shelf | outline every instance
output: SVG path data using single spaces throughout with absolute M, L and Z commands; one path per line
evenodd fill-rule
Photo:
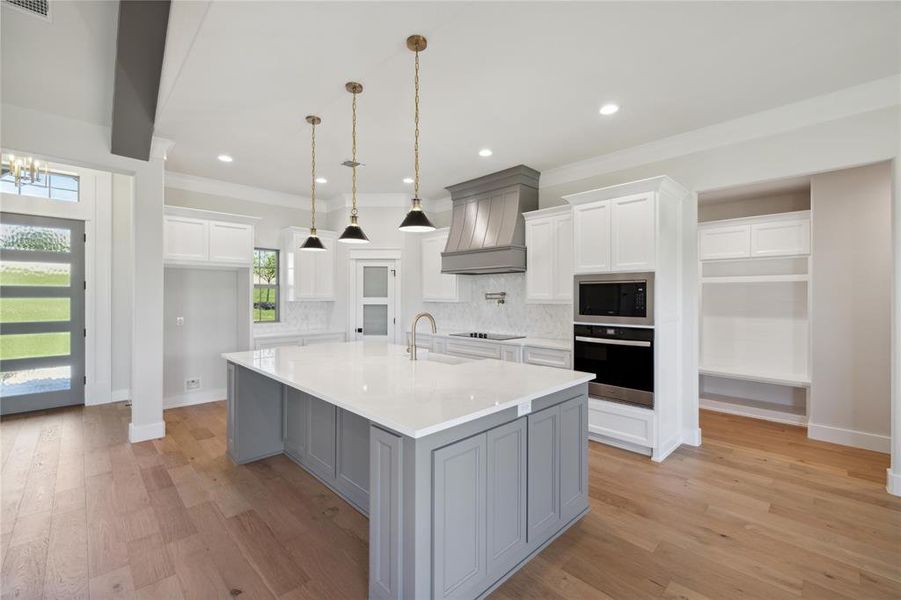
M 802 426 L 806 425 L 807 419 L 804 408 L 800 407 L 787 406 L 768 402 L 758 401 L 718 394 L 702 393 L 699 402 L 700 408 L 713 411 Z
M 737 276 L 707 277 L 702 277 L 700 281 L 704 284 L 711 283 L 767 283 L 792 282 L 809 282 L 809 276 L 805 274 L 786 274 L 784 275 L 759 275 Z
M 702 366 L 699 370 L 699 374 L 718 377 L 733 379 L 796 387 L 810 387 L 810 379 L 807 375 L 793 374 L 769 374 L 750 372 L 745 372 L 733 369 L 715 368 L 709 368 Z

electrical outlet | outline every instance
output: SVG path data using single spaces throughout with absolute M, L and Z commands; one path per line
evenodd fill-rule
M 185 320 L 183 316 L 178 316 L 176 319 L 176 327 L 180 327 L 184 326 Z
M 185 380 L 185 391 L 197 390 L 201 388 L 201 378 L 189 378 Z

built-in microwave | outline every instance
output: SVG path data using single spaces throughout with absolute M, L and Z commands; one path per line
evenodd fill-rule
M 625 273 L 590 275 L 577 275 L 574 279 L 574 322 L 579 323 L 625 325 L 644 325 L 649 326 L 654 324 L 654 273 L 649 272 L 641 273 Z

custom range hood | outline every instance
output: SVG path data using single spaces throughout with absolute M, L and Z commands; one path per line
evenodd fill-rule
M 442 272 L 454 274 L 488 274 L 525 272 L 526 268 L 525 225 L 522 213 L 538 209 L 538 187 L 540 172 L 523 165 L 515 167 L 445 188 L 451 193 L 453 206 L 451 223 L 448 241 L 442 256 Z

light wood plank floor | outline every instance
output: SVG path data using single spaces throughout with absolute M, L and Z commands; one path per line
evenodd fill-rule
M 0 428 L 2 447 L 2 598 L 219 598 L 348 599 L 365 597 L 367 574 L 367 520 L 283 456 L 236 468 L 224 455 L 225 408 L 222 402 L 166 411 L 167 438 L 131 446 L 126 439 L 129 409 L 121 405 L 61 410 L 3 419 Z M 888 456 L 808 440 L 802 429 L 706 412 L 702 414 L 703 448 L 682 448 L 663 464 L 595 443 L 590 448 L 591 513 L 494 593 L 493 598 L 734 599 L 738 598 L 901 599 L 901 499 L 888 496 L 882 487 Z

